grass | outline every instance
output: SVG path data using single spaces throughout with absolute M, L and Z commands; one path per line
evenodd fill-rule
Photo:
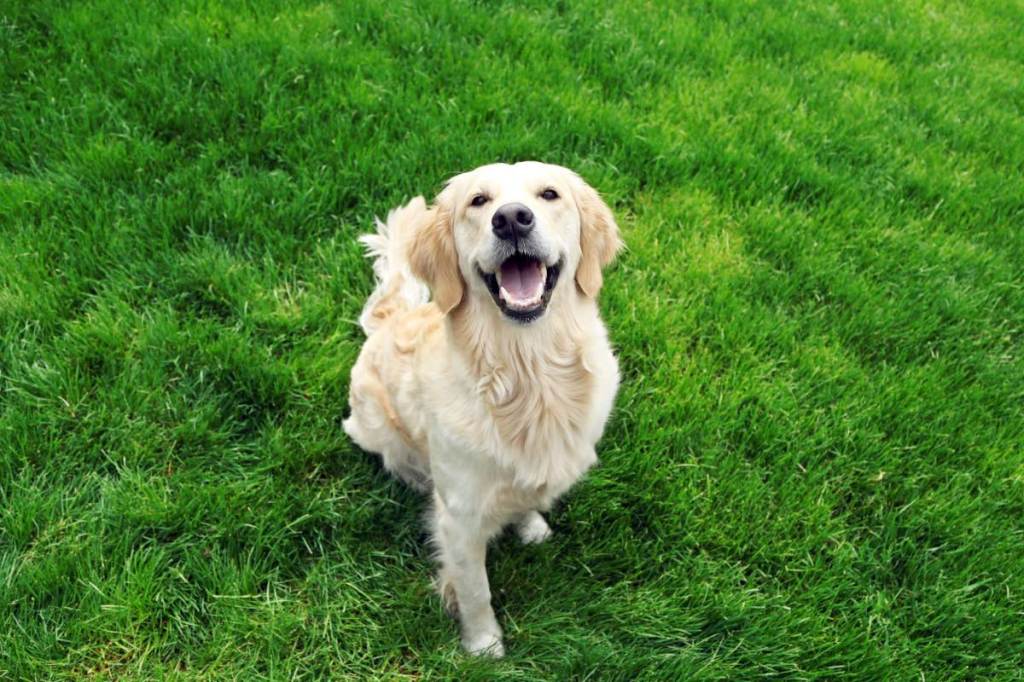
M 66 2 L 5 0 L 0 9 L 0 679 L 272 678 L 657 679 L 1021 679 L 1024 662 L 1024 46 L 1020 2 L 690 3 L 595 2 Z M 551 515 L 557 538 L 539 549 L 498 541 L 488 563 L 510 654 L 502 663 L 467 659 L 429 586 L 432 565 L 420 522 L 424 501 L 388 478 L 340 432 L 349 370 L 362 340 L 354 320 L 372 281 L 354 237 L 389 208 L 481 163 L 530 157 L 573 166 L 604 193 L 620 216 L 629 250 L 609 277 L 601 305 L 620 355 L 625 381 L 595 469 Z

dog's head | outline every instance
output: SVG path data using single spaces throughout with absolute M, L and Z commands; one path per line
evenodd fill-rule
M 622 245 L 612 212 L 594 189 L 573 172 L 558 166 L 529 161 L 515 164 L 490 164 L 452 178 L 437 198 L 430 221 L 419 230 L 410 243 L 409 260 L 415 275 L 429 284 L 435 301 L 447 314 L 467 296 L 488 297 L 507 318 L 526 325 L 542 317 L 553 297 L 580 295 L 595 298 L 602 284 L 602 268 L 610 263 Z

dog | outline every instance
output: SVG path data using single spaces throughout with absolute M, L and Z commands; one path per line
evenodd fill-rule
M 373 261 L 376 285 L 361 314 L 360 323 L 367 337 L 350 375 L 350 416 L 342 422 L 345 432 L 363 450 L 381 455 L 383 466 L 411 486 L 432 495 L 431 530 L 440 564 L 437 585 L 448 611 L 459 618 L 463 648 L 473 654 L 504 655 L 503 634 L 493 611 L 485 561 L 487 542 L 513 522 L 523 543 L 543 542 L 552 533 L 542 514 L 596 462 L 595 446 L 601 437 L 620 383 L 619 367 L 597 308 L 605 269 L 623 246 L 613 213 L 593 188 L 574 172 L 559 166 L 529 161 L 483 166 L 452 178 L 429 207 L 421 196 L 392 211 L 384 223 L 377 221 L 377 233 L 360 237 Z

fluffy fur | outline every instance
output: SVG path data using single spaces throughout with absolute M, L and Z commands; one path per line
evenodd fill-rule
M 603 272 L 621 247 L 618 227 L 607 205 L 579 176 L 563 168 L 534 162 L 489 165 L 453 178 L 429 208 L 421 197 L 392 212 L 374 235 L 364 236 L 379 281 L 359 320 L 368 337 L 351 374 L 349 418 L 343 424 L 348 435 L 364 449 L 380 454 L 385 467 L 413 486 L 432 495 L 432 532 L 441 565 L 438 587 L 449 609 L 459 617 L 464 648 L 473 653 L 503 655 L 502 633 L 494 615 L 485 564 L 487 541 L 513 522 L 524 542 L 542 542 L 551 533 L 541 514 L 596 462 L 595 448 L 608 417 L 619 382 L 619 370 L 596 306 Z M 485 278 L 499 271 L 511 248 L 530 251 L 556 281 L 541 315 L 525 323 L 503 313 Z M 490 223 L 496 209 L 511 202 L 527 206 L 536 218 L 532 233 L 511 245 L 497 237 Z

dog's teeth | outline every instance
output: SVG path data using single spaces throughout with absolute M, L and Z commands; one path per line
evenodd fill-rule
M 539 295 L 527 300 L 518 300 L 513 297 L 503 287 L 499 289 L 499 298 L 504 301 L 507 307 L 514 310 L 527 310 L 533 308 L 541 303 L 543 297 Z

